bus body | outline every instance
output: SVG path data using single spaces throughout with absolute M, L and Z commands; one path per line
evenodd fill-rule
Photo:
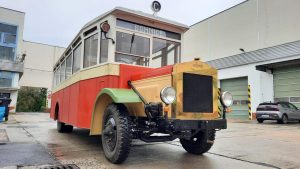
M 140 139 L 146 142 L 169 141 L 179 138 L 184 149 L 193 154 L 201 154 L 207 152 L 212 145 L 215 138 L 215 129 L 226 129 L 225 113 L 232 100 L 231 95 L 225 91 L 220 97 L 217 81 L 217 70 L 198 60 L 181 63 L 182 34 L 189 28 L 184 25 L 151 15 L 123 8 L 116 8 L 89 22 L 77 35 L 54 67 L 54 87 L 52 92 L 50 117 L 57 121 L 58 132 L 70 132 L 74 127 L 90 129 L 90 135 L 101 135 L 104 153 L 108 160 L 114 163 L 122 163 L 129 154 L 130 139 Z M 222 117 L 219 110 L 219 100 L 224 109 Z M 156 134 L 163 134 L 157 137 Z

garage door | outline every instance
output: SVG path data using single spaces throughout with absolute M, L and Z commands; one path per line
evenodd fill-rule
M 292 66 L 279 68 L 274 69 L 273 73 L 274 85 L 274 95 L 275 101 L 288 101 L 300 108 L 300 65 L 294 65 L 296 66 Z
M 248 113 L 248 81 L 247 77 L 243 77 L 241 78 L 237 78 L 231 79 L 221 80 L 221 90 L 224 91 L 229 91 L 233 96 L 234 101 L 233 104 L 232 109 L 233 111 L 227 115 L 228 118 L 239 119 L 247 119 L 249 118 Z

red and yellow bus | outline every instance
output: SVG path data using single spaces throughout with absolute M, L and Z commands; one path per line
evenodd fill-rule
M 123 8 L 116 8 L 87 23 L 80 31 L 54 66 L 54 81 L 51 102 L 51 118 L 57 121 L 57 128 L 59 132 L 71 132 L 74 127 L 89 129 L 91 135 L 102 135 L 102 143 L 104 152 L 107 159 L 114 163 L 122 163 L 128 155 L 131 139 L 140 139 L 146 142 L 163 141 L 169 141 L 179 138 L 185 150 L 194 154 L 201 154 L 207 152 L 212 145 L 215 135 L 215 129 L 222 129 L 226 128 L 225 112 L 221 118 L 218 109 L 219 100 L 217 82 L 217 70 L 198 60 L 181 63 L 182 34 L 189 29 L 185 25 L 155 16 Z M 229 92 L 222 92 L 221 102 L 225 110 L 232 102 L 232 98 Z

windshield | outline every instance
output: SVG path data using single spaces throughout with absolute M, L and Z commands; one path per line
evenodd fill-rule
M 118 62 L 137 65 L 148 66 L 149 59 L 150 53 L 150 39 L 145 37 L 137 36 L 137 35 L 120 32 L 117 32 L 116 37 L 116 52 L 115 61 Z

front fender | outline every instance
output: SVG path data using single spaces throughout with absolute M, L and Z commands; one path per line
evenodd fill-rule
M 131 89 L 123 89 L 109 88 L 105 88 L 101 90 L 101 91 L 97 96 L 95 101 L 93 110 L 92 115 L 90 130 L 90 135 L 97 135 L 101 134 L 102 128 L 102 126 L 103 114 L 107 106 L 112 103 L 122 103 L 126 104 L 131 103 L 140 103 L 142 102 L 136 93 Z
M 105 94 L 109 95 L 112 99 L 114 103 L 137 103 L 142 102 L 138 95 L 131 89 L 120 89 L 108 88 L 104 88 L 97 97 L 97 98 L 102 96 L 101 95 Z

